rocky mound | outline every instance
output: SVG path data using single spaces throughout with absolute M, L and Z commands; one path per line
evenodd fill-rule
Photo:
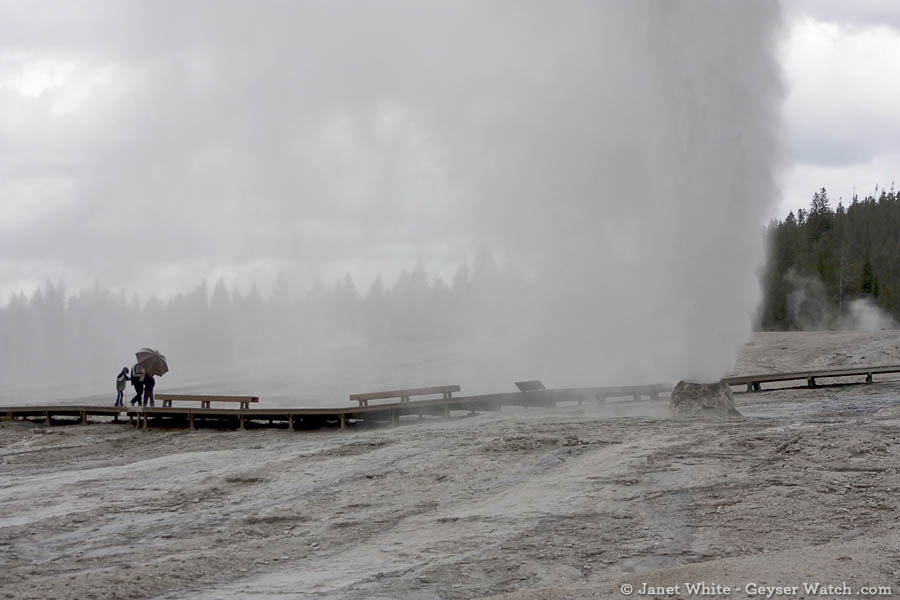
M 729 385 L 723 382 L 709 383 L 694 383 L 681 381 L 675 387 L 671 396 L 670 405 L 670 412 L 674 417 L 685 418 L 729 418 L 742 417 L 741 413 L 735 408 L 733 396 Z

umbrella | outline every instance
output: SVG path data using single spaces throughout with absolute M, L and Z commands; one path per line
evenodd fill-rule
M 162 376 L 169 370 L 165 356 L 161 354 L 156 350 L 148 348 L 143 348 L 136 352 L 137 362 L 136 366 L 142 367 L 146 375 Z

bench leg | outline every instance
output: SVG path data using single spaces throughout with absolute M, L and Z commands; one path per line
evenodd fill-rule
M 295 429 L 293 415 L 294 414 L 290 413 L 288 415 L 288 422 L 289 430 L 293 431 Z
M 245 429 L 245 422 L 244 417 L 243 415 L 239 415 L 239 425 L 241 430 Z
M 195 426 L 194 417 L 193 411 L 188 413 L 189 417 L 189 426 L 191 430 L 195 430 Z
M 83 409 L 81 412 L 80 410 L 80 424 L 84 425 L 87 424 L 87 418 L 86 413 Z
M 346 418 L 345 413 L 340 413 L 340 429 L 343 430 L 346 428 Z

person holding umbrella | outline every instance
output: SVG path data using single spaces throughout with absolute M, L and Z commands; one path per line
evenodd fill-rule
M 156 350 L 148 348 L 143 348 L 136 353 L 137 363 L 134 369 L 140 369 L 142 376 L 143 406 L 154 406 L 154 395 L 155 381 L 154 376 L 161 376 L 168 372 L 168 368 L 166 358 Z M 141 403 L 140 396 L 137 396 L 138 403 Z

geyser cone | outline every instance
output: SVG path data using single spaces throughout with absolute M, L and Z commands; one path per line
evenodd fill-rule
M 670 411 L 673 417 L 688 418 L 738 418 L 742 417 L 741 413 L 735 408 L 733 396 L 730 386 L 722 381 L 711 383 L 699 383 L 687 382 L 682 380 L 675 387 L 671 396 L 670 405 Z

